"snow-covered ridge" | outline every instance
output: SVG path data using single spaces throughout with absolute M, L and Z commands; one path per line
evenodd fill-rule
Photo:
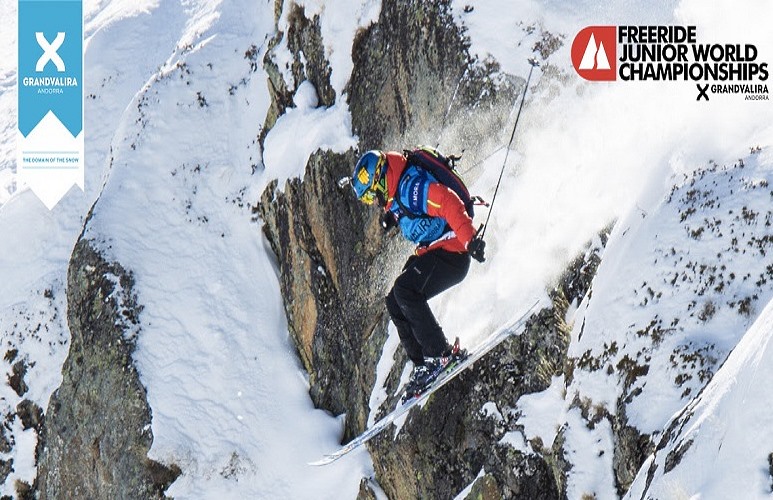
M 770 301 L 701 394 L 676 416 L 658 445 L 657 451 L 643 466 L 627 497 L 633 499 L 649 497 L 671 497 L 677 495 L 685 498 L 700 495 L 709 498 L 731 498 L 743 492 L 744 498 L 769 498 L 773 487 L 773 452 L 770 445 L 772 429 L 770 411 L 773 399 L 768 383 L 773 365 L 770 340 L 773 335 L 773 301 Z
M 568 478 L 569 496 L 594 493 L 604 497 L 615 496 L 621 477 L 616 449 L 622 426 L 631 426 L 643 435 L 659 435 L 673 415 L 700 393 L 773 295 L 773 267 L 767 257 L 773 248 L 771 201 L 773 197 L 773 164 L 770 148 L 753 148 L 747 157 L 725 165 L 710 162 L 705 166 L 673 174 L 661 190 L 660 202 L 647 211 L 636 206 L 615 226 L 590 292 L 574 315 L 573 339 L 569 351 L 574 369 L 566 382 L 564 403 L 541 416 L 543 421 L 556 422 L 553 433 L 535 427 L 543 441 L 552 442 L 560 428 L 565 428 L 566 451 L 575 465 Z M 525 423 L 540 419 L 535 395 L 523 406 Z M 543 407 L 556 398 L 556 391 L 547 391 Z

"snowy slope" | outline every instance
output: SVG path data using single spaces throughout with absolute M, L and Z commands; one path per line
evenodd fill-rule
M 773 419 L 771 412 L 773 397 L 768 382 L 773 374 L 773 349 L 770 342 L 773 332 L 773 300 L 765 307 L 703 392 L 680 413 L 669 427 L 674 433 L 666 435 L 667 442 L 643 467 L 627 497 L 633 499 L 646 498 L 694 498 L 697 494 L 704 498 L 737 498 L 740 492 L 744 498 L 770 498 L 773 482 L 772 466 Z
M 64 283 L 70 252 L 82 229 L 86 213 L 99 195 L 86 236 L 95 240 L 97 248 L 133 271 L 144 310 L 136 360 L 153 411 L 154 459 L 180 466 L 184 473 L 168 492 L 177 498 L 268 497 L 301 498 L 354 497 L 361 477 L 370 475 L 368 462 L 356 461 L 323 470 L 309 470 L 305 464 L 338 444 L 340 428 L 338 421 L 312 407 L 308 387 L 287 334 L 272 257 L 248 208 L 271 178 L 252 174 L 263 170 L 256 139 L 268 105 L 265 73 L 253 71 L 252 61 L 262 59 L 266 39 L 273 35 L 273 3 L 167 2 L 129 2 L 85 3 L 86 67 L 87 193 L 73 190 L 50 214 L 29 190 L 16 190 L 0 212 L 4 261 L 0 286 L 4 346 L 19 350 L 15 358 L 8 357 L 2 364 L 10 375 L 12 363 L 26 360 L 28 397 L 44 409 L 58 383 L 69 340 L 65 318 Z M 12 457 L 16 471 L 3 486 L 3 493 L 13 494 L 15 479 L 34 480 L 34 431 L 22 429 L 19 417 L 11 422 Z M 335 141 L 352 144 L 345 108 L 331 115 Z M 4 69 L 2 103 L 15 101 L 15 74 Z M 3 409 L 10 414 L 22 398 L 3 385 Z M 276 176 L 302 169 L 286 160 L 271 172 Z M 13 143 L 4 140 L 8 155 L 12 159 Z M 13 180 L 13 173 L 5 168 L 3 179 Z
M 3 21 L 4 26 L 0 36 L 1 43 L 0 48 L 0 109 L 8 112 L 0 113 L 0 205 L 4 204 L 16 189 L 15 180 L 15 141 L 17 125 L 16 114 L 16 68 L 17 48 L 16 37 L 12 35 L 17 32 L 17 2 L 1 2 L 0 7 L 0 17 Z
M 627 423 L 646 435 L 660 432 L 674 413 L 691 400 L 710 379 L 773 294 L 773 284 L 768 255 L 773 248 L 769 230 L 771 220 L 769 183 L 773 181 L 773 165 L 769 149 L 727 166 L 712 165 L 672 177 L 673 187 L 664 191 L 660 202 L 650 210 L 635 209 L 614 229 L 590 293 L 576 313 L 569 354 L 574 360 L 573 380 L 567 382 L 564 412 L 566 421 L 575 423 L 566 432 L 567 449 L 579 465 L 570 475 L 570 487 L 579 494 L 594 492 L 605 498 L 614 496 L 614 483 L 610 472 L 614 448 L 605 414 L 618 415 L 624 410 Z M 597 484 L 589 484 L 582 476 L 594 477 Z
M 288 158 L 286 144 L 272 136 L 267 141 L 266 164 L 262 170 L 256 139 L 269 104 L 264 73 L 254 70 L 253 60 L 261 61 L 267 38 L 273 34 L 273 4 L 198 2 L 181 12 L 165 12 L 161 6 L 150 14 L 153 19 L 182 27 L 157 71 L 145 83 L 128 106 L 113 142 L 111 170 L 84 237 L 96 240 L 98 248 L 134 272 L 139 301 L 144 307 L 135 357 L 153 414 L 153 459 L 179 465 L 184 473 L 167 492 L 176 498 L 267 497 L 299 498 L 355 496 L 361 476 L 368 476 L 368 462 L 352 461 L 327 470 L 309 469 L 306 463 L 337 444 L 339 423 L 312 406 L 305 381 L 286 330 L 275 270 L 258 224 L 253 221 L 249 206 L 271 177 L 297 173 L 312 150 L 320 146 L 347 147 L 353 143 L 346 125 L 346 110 L 317 110 L 313 88 L 305 85 L 297 107 L 277 122 L 278 137 L 296 127 L 328 124 L 336 134 L 310 135 L 307 154 Z M 257 53 L 245 57 L 253 46 Z
M 116 120 L 151 71 L 150 61 L 131 55 L 132 65 L 127 67 L 127 55 L 119 56 L 123 46 L 115 43 L 115 39 L 127 38 L 126 24 L 142 7 L 134 2 L 115 2 L 107 6 L 85 5 L 85 32 L 88 48 L 85 58 L 90 77 L 86 79 L 87 107 L 85 127 L 89 134 L 86 144 L 86 193 L 74 187 L 54 211 L 50 211 L 29 191 L 17 188 L 15 180 L 15 135 L 16 123 L 15 32 L 16 2 L 2 2 L 2 19 L 14 20 L 13 29 L 0 31 L 3 56 L 0 60 L 0 138 L 0 204 L 0 252 L 3 256 L 0 267 L 0 330 L 3 336 L 3 371 L 11 375 L 13 364 L 22 363 L 27 367 L 24 380 L 30 391 L 20 395 L 7 385 L 0 386 L 3 415 L 11 415 L 11 430 L 5 435 L 14 445 L 10 453 L 3 454 L 2 460 L 13 460 L 13 471 L 0 490 L 4 494 L 12 494 L 16 479 L 31 483 L 35 476 L 34 461 L 35 431 L 22 428 L 19 417 L 14 417 L 18 403 L 26 398 L 45 409 L 50 395 L 61 382 L 60 368 L 67 354 L 69 338 L 66 321 L 65 282 L 70 253 L 82 229 L 84 218 L 100 191 L 102 175 L 109 162 L 109 147 L 115 130 Z M 154 40 L 153 25 L 145 29 L 140 22 L 134 29 L 148 40 Z M 141 48 L 150 57 L 156 46 Z M 5 355 L 16 350 L 15 357 Z M 156 25 L 155 31 L 165 37 Z

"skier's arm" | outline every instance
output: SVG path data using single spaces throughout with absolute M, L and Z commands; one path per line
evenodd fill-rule
M 468 214 L 463 203 L 458 196 L 453 190 L 442 184 L 438 183 L 430 183 L 427 195 L 426 212 L 429 216 L 438 217 L 445 219 L 460 241 L 466 246 L 474 237 L 476 232 L 473 225 L 473 221 Z

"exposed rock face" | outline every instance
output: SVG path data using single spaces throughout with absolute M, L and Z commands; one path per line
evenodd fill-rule
M 386 318 L 381 291 L 386 288 L 385 277 L 390 274 L 376 214 L 362 209 L 348 192 L 341 193 L 334 180 L 348 174 L 355 157 L 319 151 L 309 161 L 304 182 L 295 179 L 288 182 L 283 192 L 275 191 L 275 184 L 264 193 L 260 208 L 265 225 L 264 230 L 278 259 L 281 289 L 284 296 L 289 328 L 296 341 L 301 359 L 310 375 L 312 398 L 317 405 L 338 414 L 347 413 L 346 434 L 350 437 L 360 432 L 366 423 L 369 394 L 375 380 L 375 368 L 386 333 Z
M 400 140 L 409 128 L 422 131 L 417 134 L 437 133 L 453 89 L 469 63 L 463 40 L 450 17 L 448 5 L 444 2 L 400 2 L 388 1 L 383 3 L 378 23 L 361 32 L 355 39 L 352 50 L 354 66 L 349 87 L 349 100 L 354 131 L 360 136 L 361 143 L 367 147 L 378 146 Z
M 379 21 L 355 36 L 352 51 L 354 66 L 347 90 L 353 129 L 363 149 L 382 148 L 396 148 L 421 143 L 451 147 L 457 152 L 476 145 L 472 160 L 476 160 L 475 154 L 482 152 L 483 139 L 500 130 L 516 95 L 520 88 L 520 83 L 501 74 L 493 75 L 499 69 L 496 63 L 473 60 L 469 54 L 467 41 L 453 19 L 448 2 L 383 1 Z
M 261 135 L 261 140 L 265 139 L 265 135 L 287 108 L 293 105 L 293 94 L 303 80 L 308 80 L 316 88 L 320 106 L 330 106 L 335 103 L 336 93 L 330 82 L 331 66 L 325 57 L 318 15 L 311 19 L 306 18 L 304 7 L 291 3 L 287 7 L 290 11 L 288 17 L 289 28 L 286 34 L 279 31 L 269 43 L 270 50 L 264 56 L 263 65 L 269 77 L 267 84 L 271 97 L 271 105 L 266 118 L 264 129 Z M 287 45 L 294 56 L 290 69 L 294 82 L 286 82 L 282 75 L 282 70 L 274 60 L 272 51 L 286 36 Z M 277 21 L 281 14 L 282 5 L 279 1 L 275 6 Z
M 409 250 L 397 237 L 384 237 L 378 224 L 377 212 L 360 206 L 348 192 L 340 192 L 335 181 L 350 174 L 359 152 L 343 154 L 316 152 L 309 161 L 303 180 L 291 180 L 280 190 L 272 183 L 263 195 L 258 209 L 265 224 L 264 231 L 277 256 L 288 324 L 310 378 L 312 398 L 317 405 L 338 414 L 347 413 L 344 441 L 363 431 L 367 420 L 368 402 L 386 333 L 387 315 L 382 301 Z M 598 262 L 598 254 L 591 252 L 576 262 L 554 292 L 554 306 L 533 317 L 526 332 L 505 342 L 483 361 L 443 389 L 419 412 L 413 412 L 395 442 L 388 430 L 370 445 L 378 482 L 390 498 L 451 498 L 473 481 L 483 468 L 487 473 L 476 481 L 470 494 L 476 498 L 562 498 L 567 467 L 559 440 L 546 450 L 541 443 L 530 443 L 532 454 L 498 443 L 507 433 L 519 433 L 514 406 L 521 395 L 547 388 L 553 375 L 563 372 L 569 331 L 563 320 L 569 303 L 586 293 Z M 463 34 L 453 22 L 447 2 L 383 2 L 379 21 L 357 34 L 353 47 L 354 69 L 346 92 L 354 131 L 360 137 L 360 149 L 396 149 L 418 143 L 450 142 L 455 152 L 476 145 L 465 159 L 470 164 L 487 153 L 484 138 L 496 140 L 521 85 L 517 80 L 501 76 L 495 63 L 471 60 Z M 296 39 L 307 44 L 303 52 L 322 53 L 307 45 L 315 42 L 316 20 L 307 20 L 295 9 Z M 318 78 L 327 66 L 317 61 L 304 68 L 293 67 L 293 75 L 306 75 L 322 95 L 327 93 Z M 399 348 L 386 391 L 393 393 L 406 358 Z M 362 482 L 359 498 L 375 497 L 367 481 Z M 298 82 L 272 82 L 273 88 L 296 89 Z M 267 54 L 265 64 L 270 67 L 273 59 Z
M 39 498 L 164 498 L 163 492 L 179 474 L 179 469 L 167 467 L 146 457 L 152 442 L 150 409 L 146 400 L 146 392 L 140 381 L 131 357 L 139 309 L 132 291 L 133 279 L 120 265 L 108 263 L 92 248 L 88 240 L 80 240 L 73 253 L 68 272 L 68 318 L 71 335 L 71 345 L 69 355 L 63 366 L 63 382 L 51 398 L 37 449 L 39 466 L 36 487 Z
M 330 77 L 332 71 L 329 63 L 325 58 L 319 21 L 319 15 L 315 15 L 311 20 L 306 18 L 304 9 L 293 3 L 290 7 L 288 38 L 288 47 L 295 56 L 292 67 L 296 87 L 304 80 L 310 81 L 317 90 L 320 106 L 330 106 L 335 103 L 336 93 L 331 84 Z
M 564 320 L 571 298 L 584 295 L 599 262 L 597 249 L 575 261 L 552 293 L 553 306 L 538 312 L 530 319 L 523 334 L 510 338 L 480 361 L 430 398 L 421 412 L 412 412 L 396 440 L 388 431 L 376 438 L 370 448 L 380 485 L 391 498 L 451 498 L 475 480 L 469 498 L 497 498 L 544 499 L 563 498 L 567 468 L 559 438 L 550 449 L 540 442 L 529 443 L 530 452 L 526 453 L 500 441 L 507 435 L 523 437 L 517 421 L 516 403 L 522 395 L 544 390 L 550 385 L 552 377 L 564 373 L 570 329 Z M 474 480 L 483 469 L 486 474 Z
M 383 299 L 410 248 L 398 238 L 385 236 L 379 226 L 377 210 L 367 210 L 347 191 L 337 188 L 337 180 L 350 174 L 358 156 L 354 151 L 343 155 L 320 151 L 309 160 L 303 182 L 294 179 L 278 190 L 274 183 L 265 191 L 258 208 L 265 224 L 264 231 L 279 261 L 280 277 L 289 327 L 310 377 L 312 397 L 316 405 L 338 414 L 347 413 L 345 437 L 349 438 L 365 429 L 369 395 L 375 379 L 375 368 L 385 339 L 387 319 Z M 359 34 L 353 46 L 354 68 L 347 94 L 355 132 L 360 136 L 361 149 L 409 146 L 439 132 L 452 94 L 458 84 L 456 103 L 460 109 L 482 93 L 488 98 L 476 101 L 499 124 L 506 118 L 509 107 L 500 106 L 500 96 L 511 96 L 517 87 L 507 80 L 498 86 L 488 79 L 474 77 L 492 68 L 470 62 L 464 39 L 452 20 L 447 3 L 389 2 L 383 3 L 379 21 Z M 285 89 L 275 95 L 275 110 L 283 111 L 303 77 L 315 84 L 323 106 L 336 97 L 329 85 L 329 64 L 319 58 L 323 56 L 318 17 L 308 21 L 299 7 L 287 6 L 291 10 L 288 46 L 295 54 L 293 68 L 294 82 L 284 82 L 269 52 L 263 60 L 273 89 Z M 318 54 L 311 59 L 299 55 Z

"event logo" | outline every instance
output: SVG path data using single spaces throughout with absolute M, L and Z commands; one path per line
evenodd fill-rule
M 20 184 L 28 186 L 51 210 L 74 184 L 84 189 L 83 78 L 83 17 L 82 0 L 18 0 L 18 61 L 17 82 L 18 98 L 17 175 Z
M 46 65 L 50 60 L 54 64 L 58 72 L 62 72 L 66 71 L 65 63 L 64 62 L 57 52 L 63 43 L 65 38 L 65 32 L 58 32 L 56 37 L 53 42 L 49 44 L 45 37 L 44 33 L 40 32 L 35 33 L 37 42 L 44 52 L 36 63 L 35 72 L 43 72 Z
M 616 28 L 612 26 L 593 26 L 585 28 L 578 33 L 573 42 L 571 50 L 571 56 L 573 65 L 578 74 L 589 81 L 610 81 L 615 80 L 616 74 Z
M 571 60 L 577 74 L 588 81 L 682 81 L 695 83 L 698 92 L 696 101 L 709 101 L 712 94 L 734 94 L 743 95 L 745 100 L 769 100 L 769 91 L 766 83 L 769 76 L 768 62 L 762 61 L 756 45 L 747 43 L 707 43 L 699 41 L 696 26 L 667 25 L 659 26 L 591 26 L 581 29 L 574 39 L 571 49 Z

